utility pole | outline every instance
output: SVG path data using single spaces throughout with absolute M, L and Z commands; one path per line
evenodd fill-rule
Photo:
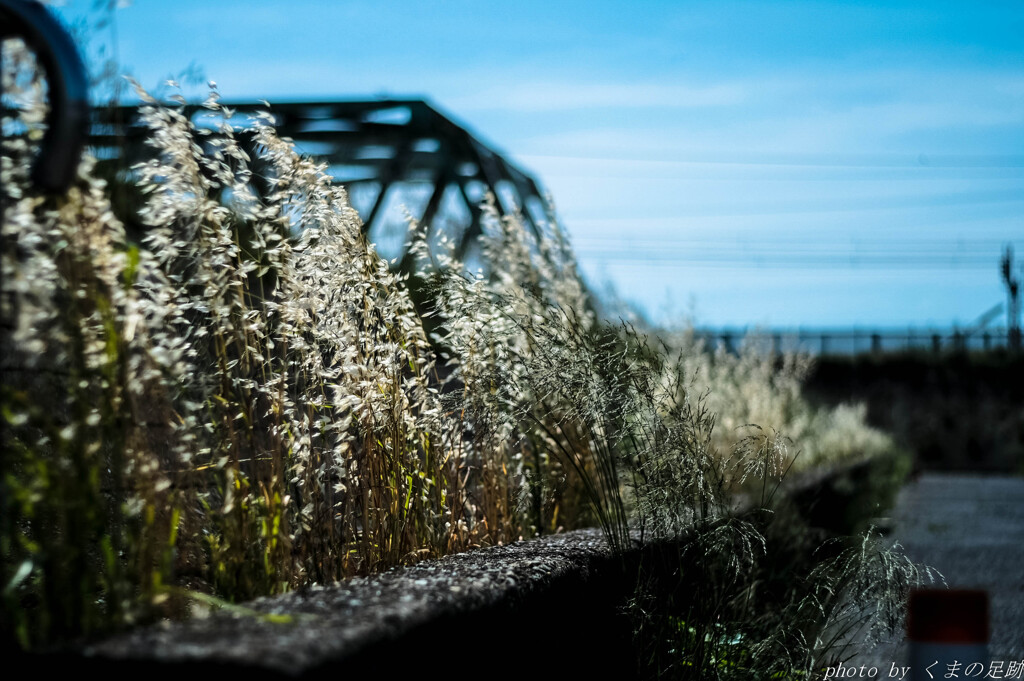
M 1001 272 L 1004 283 L 1007 288 L 1008 299 L 1007 314 L 1008 346 L 1012 351 L 1020 351 L 1021 347 L 1020 306 L 1020 280 L 1013 273 L 1013 251 L 1011 245 L 1006 245 L 1001 263 Z

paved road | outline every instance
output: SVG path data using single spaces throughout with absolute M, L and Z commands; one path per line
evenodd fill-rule
M 991 630 L 989 657 L 993 660 L 1024 660 L 1024 478 L 957 474 L 925 473 L 902 488 L 892 513 L 893 529 L 891 537 L 904 546 L 909 557 L 940 570 L 951 588 L 978 588 L 987 590 L 990 596 Z M 880 646 L 857 662 L 879 667 L 906 659 L 906 643 L 899 642 Z

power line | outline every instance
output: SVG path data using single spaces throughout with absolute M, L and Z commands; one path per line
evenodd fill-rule
M 941 154 L 936 155 L 920 154 L 797 154 L 766 153 L 762 154 L 735 155 L 731 158 L 722 158 L 729 155 L 718 152 L 715 158 L 703 158 L 699 156 L 679 157 L 597 156 L 593 155 L 522 153 L 516 156 L 528 160 L 535 159 L 592 163 L 640 163 L 658 166 L 774 166 L 804 168 L 922 169 L 937 168 L 949 169 L 1024 168 L 1024 154 L 993 155 Z
M 616 263 L 723 266 L 743 267 L 800 268 L 844 267 L 854 269 L 869 269 L 946 268 L 988 270 L 997 267 L 1000 249 L 1005 242 L 992 240 L 990 244 L 951 244 L 911 243 L 862 246 L 845 246 L 841 244 L 802 244 L 752 243 L 732 244 L 724 242 L 694 240 L 632 241 L 624 244 L 621 240 L 601 239 L 575 241 L 575 250 L 582 260 Z

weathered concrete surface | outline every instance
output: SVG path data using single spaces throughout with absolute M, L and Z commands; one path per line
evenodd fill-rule
M 599 530 L 585 530 L 504 546 L 472 551 L 328 587 L 316 587 L 247 603 L 245 607 L 263 615 L 290 616 L 292 623 L 277 623 L 249 614 L 216 613 L 210 617 L 137 629 L 86 649 L 85 653 L 35 660 L 50 671 L 92 671 L 126 677 L 137 674 L 149 681 L 156 677 L 187 681 L 239 676 L 254 678 L 302 677 L 333 678 L 342 670 L 346 675 L 370 672 L 387 677 L 431 678 L 441 671 L 484 665 L 493 668 L 488 677 L 534 677 L 541 658 L 533 654 L 554 646 L 563 650 L 560 673 L 608 671 L 621 679 L 636 675 L 628 643 L 629 623 L 619 610 L 626 585 Z M 556 671 L 545 662 L 545 673 Z
M 892 538 L 902 543 L 909 558 L 940 570 L 951 588 L 978 588 L 987 590 L 990 596 L 991 632 L 989 655 L 992 660 L 1024 660 L 1024 479 L 1015 477 L 959 474 L 924 473 L 901 489 L 892 513 Z M 899 641 L 881 646 L 858 659 L 858 664 L 880 666 L 906 660 L 906 643 Z
M 331 586 L 310 588 L 245 604 L 250 614 L 219 612 L 211 617 L 142 628 L 62 656 L 37 656 L 28 662 L 36 669 L 58 676 L 88 672 L 119 677 L 166 678 L 185 681 L 243 676 L 250 680 L 284 677 L 325 678 L 342 673 L 354 677 L 364 672 L 391 677 L 428 678 L 458 670 L 486 670 L 487 678 L 637 678 L 637 661 L 632 639 L 632 623 L 623 606 L 635 592 L 639 561 L 651 551 L 678 551 L 684 537 L 615 555 L 598 530 L 583 530 L 505 546 L 477 550 Z M 785 489 L 805 517 L 814 519 L 817 527 L 845 523 L 845 508 L 857 499 L 853 492 L 869 479 L 870 461 L 798 477 Z M 748 501 L 739 507 L 753 514 Z

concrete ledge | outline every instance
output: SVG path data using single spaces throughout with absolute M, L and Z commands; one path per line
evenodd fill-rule
M 488 678 L 574 678 L 593 674 L 598 678 L 635 678 L 637 673 L 632 643 L 632 626 L 623 606 L 634 593 L 641 550 L 614 555 L 599 530 L 583 530 L 504 546 L 480 549 L 327 587 L 314 587 L 245 604 L 258 615 L 218 612 L 209 617 L 140 628 L 72 653 L 31 657 L 30 663 L 39 671 L 109 674 L 194 681 L 239 675 L 246 679 L 318 677 L 366 673 L 417 678 L 449 675 L 453 668 L 477 671 Z M 805 475 L 786 485 L 785 492 L 808 523 L 822 528 L 847 517 L 844 508 L 851 503 L 850 487 L 859 488 L 870 479 L 871 462 L 862 462 Z M 644 554 L 677 548 L 684 539 L 645 548 Z M 539 655 L 557 647 L 555 656 Z
M 328 587 L 315 587 L 248 603 L 246 607 L 265 615 L 290 615 L 292 623 L 277 623 L 252 615 L 219 612 L 209 617 L 136 629 L 74 654 L 40 656 L 31 664 L 41 671 L 130 675 L 144 678 L 209 679 L 239 676 L 246 678 L 329 678 L 322 675 L 372 673 L 422 679 L 469 665 L 492 678 L 601 673 L 624 679 L 635 676 L 628 619 L 620 610 L 629 589 L 620 558 L 614 556 L 598 530 L 584 530 L 504 546 L 476 550 Z M 555 644 L 559 649 L 559 664 L 541 663 L 539 654 Z

